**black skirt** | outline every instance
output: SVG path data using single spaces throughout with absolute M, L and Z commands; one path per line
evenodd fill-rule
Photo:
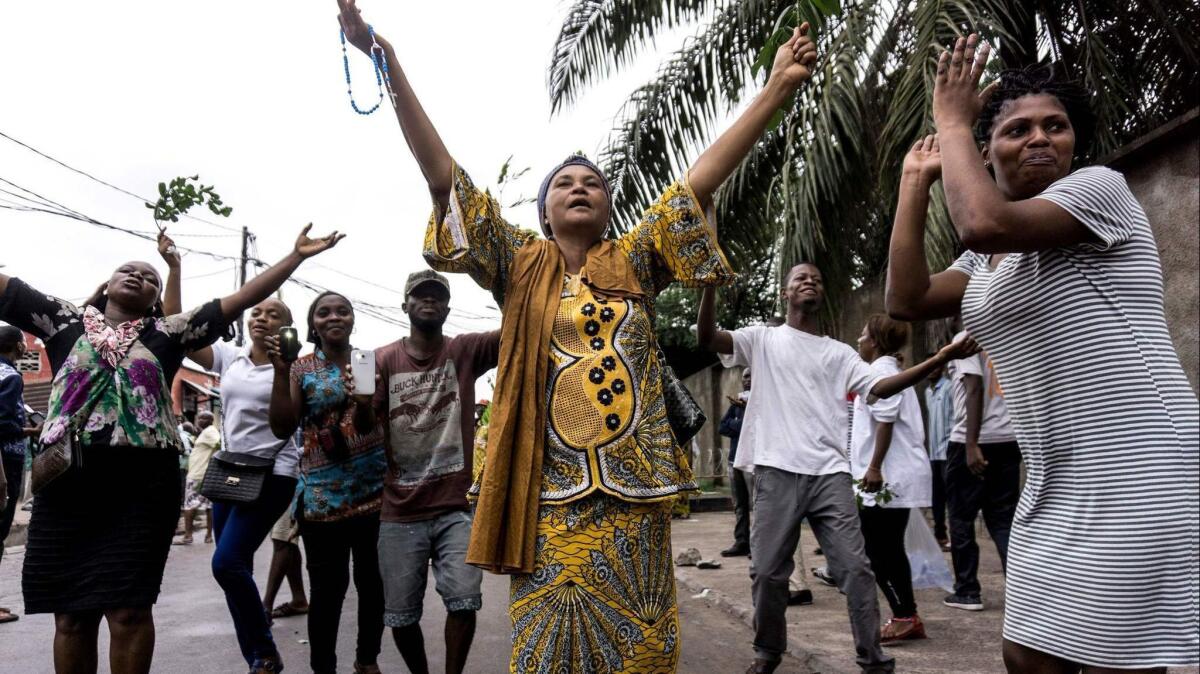
M 56 479 L 35 496 L 26 549 L 22 580 L 26 613 L 68 613 L 148 606 L 156 602 L 178 516 L 181 497 L 177 453 L 159 448 L 89 446 L 82 449 L 83 464 Z

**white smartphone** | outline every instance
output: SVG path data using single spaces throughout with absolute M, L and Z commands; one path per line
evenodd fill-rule
M 353 393 L 359 395 L 373 395 L 375 391 L 375 378 L 376 372 L 374 352 L 354 349 L 351 354 L 351 370 L 355 384 Z

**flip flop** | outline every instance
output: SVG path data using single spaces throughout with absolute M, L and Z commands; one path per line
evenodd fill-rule
M 193 539 L 182 538 L 181 539 L 172 541 L 172 545 L 189 545 L 193 544 Z
M 12 622 L 19 620 L 19 616 L 13 613 L 8 609 L 4 608 L 0 608 L 0 624 Z
M 308 614 L 308 607 L 298 608 L 291 604 L 291 602 L 285 602 L 275 607 L 270 614 L 270 618 L 282 618 Z

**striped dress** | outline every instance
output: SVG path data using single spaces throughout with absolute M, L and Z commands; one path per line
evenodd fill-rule
M 1162 274 L 1154 238 L 1145 214 L 1119 172 L 1090 166 L 1057 181 L 1037 197 L 1060 205 L 1095 235 L 1097 242 L 1005 257 L 994 271 L 989 269 L 988 256 L 967 252 L 950 267 L 971 277 L 961 306 L 964 325 L 991 355 L 1027 466 L 1028 478 L 1014 519 L 1009 551 L 1004 636 L 1011 641 L 1082 664 L 1126 668 L 1196 664 L 1200 658 L 1200 507 L 1200 410 L 1174 350 L 1164 315 Z

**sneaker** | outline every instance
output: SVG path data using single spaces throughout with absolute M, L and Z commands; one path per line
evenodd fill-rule
M 909 640 L 923 639 L 927 638 L 923 624 L 919 616 L 915 615 L 909 618 L 892 618 L 885 624 L 881 630 L 880 640 L 881 644 L 886 644 Z
M 789 592 L 788 606 L 801 605 L 809 605 L 813 604 L 813 595 L 810 589 L 804 589 L 802 590 Z
M 812 575 L 818 580 L 828 586 L 833 587 L 837 586 L 836 582 L 829 572 L 827 566 L 822 566 L 820 567 L 813 567 L 811 570 Z
M 750 548 L 748 544 L 736 544 L 731 547 L 721 551 L 720 554 L 723 557 L 727 557 L 748 556 L 750 552 Z
M 944 605 L 954 608 L 971 611 L 979 611 L 983 610 L 984 606 L 979 596 L 965 596 L 954 593 L 946 596 L 943 601 Z

